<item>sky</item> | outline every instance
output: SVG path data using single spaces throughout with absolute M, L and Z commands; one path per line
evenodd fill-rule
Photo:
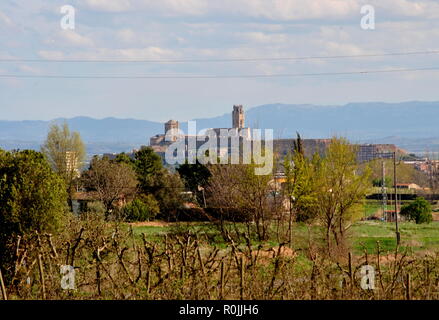
M 439 54 L 427 54 L 329 59 L 272 60 L 278 58 L 342 56 L 435 51 L 439 49 L 439 0 L 147 0 L 0 0 L 0 120 L 46 120 L 62 117 L 88 116 L 96 118 L 114 117 L 164 121 L 170 119 L 185 120 L 215 116 L 230 112 L 234 104 L 243 104 L 245 109 L 264 104 L 277 103 L 333 105 L 367 101 L 399 102 L 416 100 L 439 101 L 438 70 L 411 72 L 313 76 L 271 77 L 282 74 L 312 74 L 424 68 L 439 68 Z M 60 10 L 63 5 L 71 5 L 75 10 L 75 28 L 64 30 L 60 22 L 64 15 Z M 363 30 L 361 7 L 370 4 L 375 10 L 375 29 Z M 103 78 L 47 78 L 46 76 L 98 76 Z M 154 76 L 148 79 L 128 79 L 133 76 Z M 66 62 L 66 60 L 90 60 L 94 62 Z M 105 78 L 105 76 L 129 77 L 125 79 Z M 208 76 L 213 78 L 189 78 L 193 76 Z M 258 78 L 240 76 L 266 75 Z

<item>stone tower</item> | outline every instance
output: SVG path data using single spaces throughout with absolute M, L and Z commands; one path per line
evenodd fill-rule
M 165 134 L 170 130 L 178 130 L 179 128 L 179 122 L 174 120 L 169 120 L 169 121 L 165 123 Z
M 233 107 L 232 120 L 233 124 L 233 128 L 244 128 L 244 115 L 243 106 L 241 105 L 234 105 Z
M 170 139 L 173 141 L 177 141 L 177 137 L 179 132 L 179 122 L 174 120 L 169 120 L 169 121 L 165 123 L 165 135 L 167 135 L 172 138 Z

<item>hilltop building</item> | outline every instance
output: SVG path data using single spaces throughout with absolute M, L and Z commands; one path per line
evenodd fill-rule
M 230 137 L 239 137 L 239 154 L 242 155 L 242 142 L 246 140 L 252 140 L 251 129 L 245 126 L 245 115 L 243 105 L 234 105 L 232 113 L 232 128 L 212 128 L 206 129 L 202 135 L 196 135 L 196 140 L 195 147 L 192 151 L 189 146 L 186 149 L 186 155 L 192 152 L 195 152 L 205 143 L 210 132 L 214 134 L 217 138 L 218 156 L 222 156 L 233 151 L 231 143 L 228 143 L 228 148 L 220 148 L 220 140 L 225 138 L 225 134 L 230 141 Z M 174 142 L 183 138 L 188 146 L 188 140 L 195 137 L 184 134 L 180 130 L 179 122 L 175 120 L 170 120 L 164 124 L 164 134 L 158 134 L 150 138 L 150 147 L 163 158 L 168 147 Z M 358 148 L 357 158 L 359 162 L 365 162 L 379 158 L 382 153 L 398 152 L 403 153 L 405 152 L 392 144 L 360 144 Z M 302 139 L 305 152 L 305 156 L 310 157 L 316 153 L 324 155 L 332 139 Z M 295 139 L 273 139 L 273 145 L 274 153 L 278 154 L 281 159 L 294 149 L 294 145 Z
M 184 139 L 186 143 L 186 155 L 196 152 L 201 146 L 205 144 L 209 136 L 214 136 L 217 138 L 218 156 L 223 156 L 228 153 L 230 154 L 233 147 L 231 141 L 230 143 L 232 137 L 238 137 L 240 142 L 244 140 L 251 140 L 251 132 L 250 128 L 245 127 L 245 115 L 242 105 L 233 105 L 232 122 L 232 128 L 208 128 L 203 130 L 203 134 L 189 135 L 183 133 L 180 129 L 179 122 L 174 120 L 170 120 L 164 124 L 164 134 L 158 134 L 150 138 L 150 147 L 164 159 L 165 152 L 170 145 L 180 139 Z M 188 142 L 189 138 L 195 138 L 195 148 L 191 149 Z M 227 139 L 227 148 L 221 148 L 220 140 Z
M 232 124 L 233 128 L 244 128 L 245 118 L 245 117 L 242 105 L 234 105 L 233 107 L 232 120 Z
M 234 105 L 232 113 L 232 128 L 211 128 L 206 130 L 206 135 L 209 135 L 209 132 L 213 132 L 218 138 L 218 146 L 219 144 L 219 139 L 230 136 L 237 136 L 247 140 L 251 140 L 251 131 L 249 127 L 245 127 L 245 117 L 244 110 L 242 105 Z

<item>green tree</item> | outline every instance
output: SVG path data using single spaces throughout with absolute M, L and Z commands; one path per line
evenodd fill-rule
M 294 214 L 297 221 L 303 222 L 312 220 L 315 216 L 315 212 L 313 209 L 316 200 L 315 189 L 315 173 L 314 171 L 320 159 L 317 154 L 311 159 L 306 159 L 302 140 L 299 134 L 297 134 L 297 139 L 294 144 L 293 154 L 287 154 L 283 163 L 284 171 L 286 178 L 283 188 L 283 192 L 289 201 L 290 221 L 292 221 Z
M 135 158 L 133 163 L 134 167 L 139 183 L 139 187 L 145 194 L 157 192 L 160 189 L 161 185 L 157 179 L 162 175 L 164 170 L 161 158 L 156 154 L 152 148 L 148 147 L 143 147 L 135 153 Z
M 315 187 L 315 176 L 313 163 L 317 158 L 311 160 L 306 158 L 302 140 L 299 133 L 297 133 L 297 138 L 294 144 L 293 154 L 288 153 L 283 162 L 283 166 L 286 179 L 282 188 L 282 192 L 288 203 L 289 218 L 288 221 L 288 240 L 291 245 L 292 241 L 292 234 L 293 218 L 300 222 L 307 222 L 312 221 L 315 216 L 315 211 L 313 208 L 316 202 Z
M 300 132 L 296 132 L 297 138 L 294 142 L 294 148 L 293 150 L 295 154 L 298 154 L 304 157 L 305 156 L 305 152 L 303 144 L 303 141 L 299 133 Z
M 85 158 L 86 152 L 85 146 L 78 132 L 71 132 L 67 123 L 66 122 L 61 126 L 55 123 L 51 125 L 47 138 L 41 148 L 42 153 L 45 155 L 53 170 L 59 174 L 64 179 L 70 199 L 74 191 L 74 181 L 80 176 L 80 170 L 83 166 Z
M 155 176 L 154 183 L 153 193 L 152 194 L 159 203 L 160 209 L 160 218 L 167 219 L 175 214 L 176 210 L 182 206 L 184 200 L 182 194 L 184 190 L 184 185 L 180 178 L 178 174 L 169 172 L 165 169 L 159 173 Z
M 7 265 L 12 259 L 10 248 L 16 236 L 26 235 L 36 231 L 40 233 L 56 231 L 61 225 L 67 209 L 67 196 L 64 182 L 61 177 L 54 172 L 41 153 L 29 150 L 9 152 L 0 151 L 0 265 L 4 271 L 8 271 Z
M 412 203 L 405 205 L 401 208 L 400 214 L 406 217 L 410 220 L 414 221 L 418 224 L 425 223 L 431 223 L 433 220 L 432 213 L 432 209 L 430 203 L 422 197 L 417 197 Z
M 111 162 L 129 165 L 135 172 L 138 183 L 138 191 L 145 197 L 151 196 L 159 203 L 160 211 L 159 217 L 166 219 L 172 215 L 181 205 L 183 201 L 182 191 L 184 191 L 184 186 L 178 174 L 171 173 L 168 169 L 163 166 L 162 160 L 152 148 L 148 147 L 143 147 L 134 154 L 134 158 L 130 158 L 127 154 L 123 153 L 120 154 Z
M 376 178 L 372 180 L 372 183 L 373 187 L 382 187 L 382 183 L 383 179 L 381 178 Z M 393 187 L 392 183 L 392 179 L 389 177 L 385 177 L 384 182 L 384 186 L 388 188 L 392 188 Z
M 125 163 L 131 165 L 135 164 L 134 163 L 133 159 L 131 159 L 129 155 L 124 152 L 123 152 L 119 154 L 118 154 L 114 160 L 114 162 L 121 163 Z
M 178 174 L 172 173 L 165 168 L 163 166 L 161 158 L 149 147 L 143 147 L 135 153 L 133 164 L 133 167 L 136 173 L 139 184 L 139 188 L 144 195 L 153 195 L 158 202 L 160 207 L 160 216 L 165 219 L 173 214 L 181 206 L 183 199 L 181 193 L 184 189 L 184 186 Z
M 130 203 L 124 207 L 124 212 L 126 220 L 131 222 L 138 221 L 148 221 L 154 218 L 158 214 L 160 210 L 159 205 L 157 201 L 152 195 L 148 195 L 141 198 L 135 199 Z
M 211 176 L 209 169 L 204 165 L 198 162 L 198 159 L 195 164 L 190 164 L 186 163 L 181 165 L 177 168 L 177 171 L 184 182 L 186 188 L 192 192 L 196 196 L 199 203 L 203 203 L 204 201 L 203 196 L 198 187 L 204 188 L 203 189 L 207 187 L 209 179 Z
M 315 208 L 317 215 L 325 229 L 325 239 L 327 244 L 328 250 L 345 248 L 346 233 L 354 221 L 358 219 L 361 214 L 360 208 L 363 200 L 369 190 L 369 185 L 370 170 L 368 167 L 360 168 L 356 160 L 357 151 L 355 146 L 351 145 L 348 141 L 342 138 L 333 138 L 326 152 L 325 156 L 321 161 L 316 171 L 317 201 Z

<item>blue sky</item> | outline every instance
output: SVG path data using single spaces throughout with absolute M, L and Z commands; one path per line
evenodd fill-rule
M 410 68 L 439 67 L 439 54 L 326 60 L 193 63 L 70 63 L 1 62 L 1 59 L 61 59 L 142 60 L 265 58 L 348 55 L 439 50 L 439 2 L 434 0 L 162 0 L 31 0 L 0 0 L 0 74 L 29 75 L 234 75 L 337 72 Z M 0 78 L 0 120 L 48 119 L 79 116 L 132 118 L 162 121 L 172 118 L 182 120 L 219 115 L 230 111 L 233 104 L 243 104 L 246 108 L 269 103 L 343 104 L 348 102 L 377 101 L 395 102 L 412 100 L 439 101 L 438 79 L 439 71 L 424 72 L 315 77 L 239 79 L 29 79 Z M 60 26 L 60 6 L 71 4 L 76 10 L 76 30 L 63 30 Z M 374 5 L 376 12 L 376 30 L 362 30 L 360 7 L 366 4 Z

